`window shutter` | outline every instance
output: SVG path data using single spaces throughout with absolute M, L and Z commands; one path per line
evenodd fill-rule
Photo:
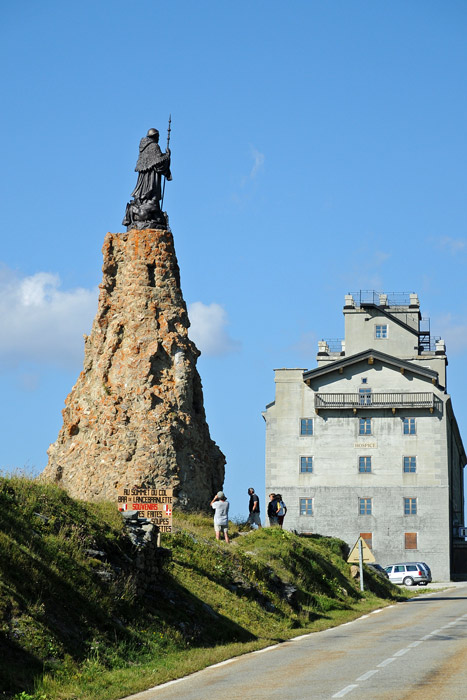
M 365 542 L 371 551 L 372 547 L 372 533 L 360 533 L 360 536 Z
M 407 533 L 409 532 L 405 533 L 405 549 L 417 549 L 417 533 Z

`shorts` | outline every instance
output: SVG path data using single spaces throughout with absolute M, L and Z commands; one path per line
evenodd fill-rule
M 261 525 L 261 521 L 260 514 L 257 512 L 252 511 L 249 515 L 247 523 L 251 524 L 255 524 L 259 526 Z
M 215 532 L 217 532 L 221 533 L 228 532 L 228 524 L 224 525 L 218 524 L 219 523 L 214 523 L 214 528 Z

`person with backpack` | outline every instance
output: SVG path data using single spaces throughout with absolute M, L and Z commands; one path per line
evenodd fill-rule
M 282 497 L 280 494 L 276 494 L 277 510 L 277 518 L 278 524 L 281 529 L 283 528 L 283 524 L 284 518 L 287 512 L 287 508 L 285 504 L 282 499 Z
M 276 494 L 272 493 L 269 496 L 270 502 L 269 500 L 267 511 L 269 522 L 270 527 L 278 525 L 277 510 L 278 510 L 277 506 L 278 504 Z

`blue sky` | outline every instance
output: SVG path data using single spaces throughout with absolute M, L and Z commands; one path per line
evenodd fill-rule
M 203 352 L 198 364 L 211 434 L 228 458 L 225 489 L 232 503 L 232 515 L 246 513 L 248 485 L 264 495 L 264 406 L 274 398 L 274 367 L 314 367 L 318 339 L 343 337 L 343 294 L 361 289 L 418 292 L 423 314 L 431 317 L 432 332 L 445 338 L 449 357 L 449 389 L 465 442 L 467 438 L 466 378 L 465 374 L 467 329 L 465 270 L 467 258 L 466 194 L 467 56 L 467 5 L 464 1 L 400 0 L 223 1 L 108 0 L 72 2 L 22 0 L 2 6 L 0 57 L 2 67 L 0 129 L 3 246 L 0 251 L 0 380 L 1 470 L 23 468 L 38 474 L 47 463 L 46 448 L 58 435 L 64 401 L 82 368 L 84 333 L 88 333 L 96 310 L 105 232 L 124 230 L 121 221 L 136 178 L 134 170 L 139 140 L 152 125 L 160 129 L 164 143 L 168 114 L 172 114 L 172 182 L 167 185 L 165 203 L 174 235 L 184 296 L 190 311 L 193 338 Z

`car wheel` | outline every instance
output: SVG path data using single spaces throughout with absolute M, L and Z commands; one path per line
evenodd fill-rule
M 403 579 L 403 584 L 407 586 L 411 586 L 414 585 L 414 581 L 413 578 L 409 577 L 407 577 Z

